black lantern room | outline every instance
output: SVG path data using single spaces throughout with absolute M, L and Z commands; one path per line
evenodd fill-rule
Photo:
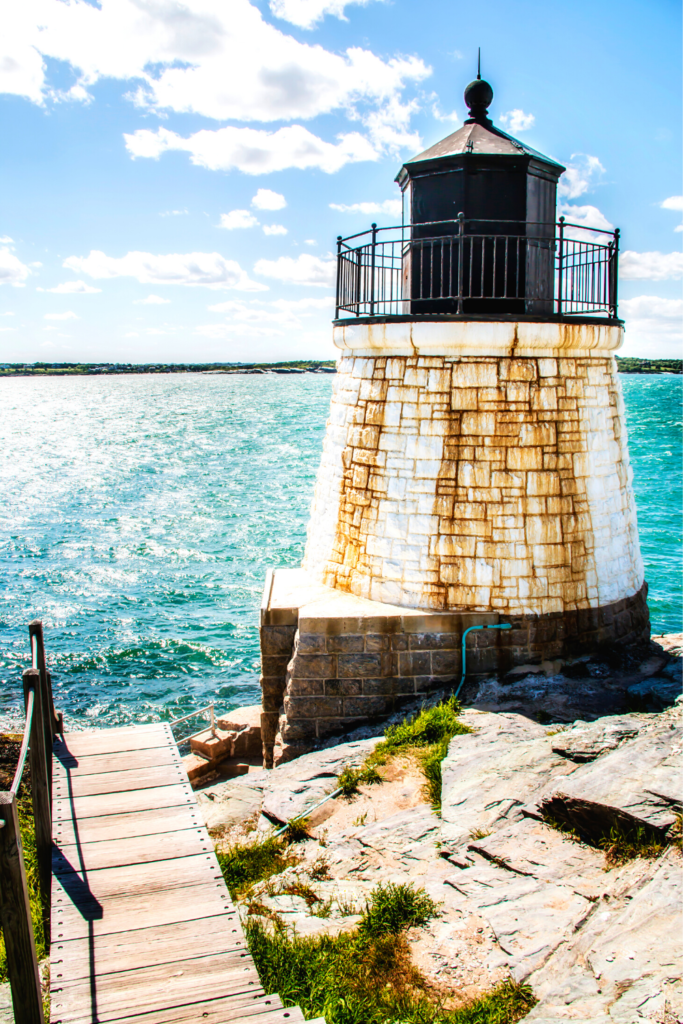
M 490 85 L 479 76 L 466 87 L 464 96 L 470 115 L 461 129 L 404 164 L 396 179 L 404 195 L 405 220 L 410 222 L 411 242 L 409 259 L 403 268 L 403 295 L 410 298 L 410 313 L 429 313 L 550 315 L 553 311 L 555 230 L 557 181 L 566 168 L 494 127 L 487 113 L 494 94 Z

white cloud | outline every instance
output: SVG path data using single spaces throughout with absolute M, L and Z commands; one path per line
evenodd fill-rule
M 626 320 L 626 342 L 622 354 L 637 355 L 648 357 L 667 357 L 680 358 L 683 333 L 681 326 L 683 319 L 683 300 L 662 298 L 655 296 L 644 295 L 620 301 L 618 314 Z
M 8 236 L 4 236 L 0 237 L 0 244 L 5 245 L 9 245 L 13 244 L 13 239 Z
M 257 219 L 250 211 L 246 210 L 235 209 L 225 214 L 221 214 L 219 227 L 229 230 L 250 228 L 259 223 Z
M 561 203 L 559 207 L 559 212 L 569 221 L 582 227 L 590 228 L 608 231 L 614 230 L 614 226 L 610 222 L 597 207 L 590 205 L 575 206 L 565 203 Z M 575 237 L 582 237 L 578 235 Z
M 189 211 L 186 209 L 178 209 L 174 210 L 170 210 L 161 212 L 159 216 L 163 217 L 187 215 Z
M 619 274 L 622 279 L 642 279 L 657 280 L 678 279 L 683 277 L 683 253 L 678 252 L 664 253 L 655 251 L 642 253 L 626 250 L 620 254 L 619 263 Z
M 255 3 L 243 0 L 185 0 L 184 4 L 171 0 L 103 0 L 96 5 L 85 0 L 21 0 L 4 20 L 0 52 L 0 89 L 42 104 L 46 97 L 88 100 L 87 87 L 106 77 L 132 82 L 135 90 L 131 97 L 142 108 L 193 113 L 219 120 L 265 121 L 311 117 L 338 109 L 355 110 L 360 102 L 383 106 L 409 82 L 420 81 L 431 72 L 416 56 L 384 59 L 361 47 L 350 47 L 342 54 L 300 41 L 265 21 Z M 278 0 L 281 12 L 300 22 L 312 23 L 325 12 L 341 14 L 341 0 Z M 51 69 L 44 57 L 68 64 L 78 79 L 67 93 L 51 89 L 47 77 Z
M 318 242 L 314 239 L 306 239 L 304 242 L 305 245 L 310 246 L 317 246 Z
M 666 209 L 678 211 L 683 211 L 683 196 L 671 196 L 663 201 L 660 205 L 663 209 Z M 683 223 L 677 225 L 674 229 L 675 232 L 683 232 Z
M 44 289 L 49 292 L 59 294 L 89 294 L 100 293 L 101 289 L 89 285 L 85 282 L 79 280 L 61 283 L 53 288 Z
M 44 314 L 44 319 L 49 320 L 58 320 L 62 321 L 80 319 L 74 312 L 70 311 L 58 313 L 50 313 Z
M 559 181 L 558 194 L 563 197 L 570 199 L 577 198 L 594 187 L 606 170 L 597 157 L 584 154 L 572 154 L 571 160 Z
M 535 116 L 532 114 L 528 114 L 518 107 L 500 116 L 500 121 L 503 126 L 514 132 L 522 132 L 531 129 L 535 122 Z
M 288 205 L 284 195 L 268 189 L 259 188 L 252 199 L 251 205 L 258 209 L 271 211 L 283 209 Z
M 355 132 L 340 136 L 337 144 L 326 142 L 298 124 L 272 132 L 250 128 L 226 127 L 216 130 L 203 129 L 185 138 L 162 127 L 156 130 L 140 129 L 129 135 L 124 135 L 127 149 L 133 157 L 143 157 L 156 159 L 169 150 L 189 151 L 192 164 L 212 170 L 228 170 L 234 168 L 248 174 L 262 174 L 292 168 L 304 169 L 316 166 L 327 173 L 334 173 L 349 162 L 379 159 L 379 152 L 361 133 Z
M 0 332 L 12 332 L 16 331 L 16 328 L 10 327 L 0 327 Z
M 13 312 L 11 312 L 7 311 L 2 313 L 3 316 L 12 316 L 17 315 Z
M 5 247 L 0 250 L 0 284 L 9 284 L 16 287 L 23 287 L 27 278 L 30 273 L 29 267 L 24 264 L 13 254 Z
M 284 226 L 279 224 L 272 224 L 270 225 L 263 225 L 263 232 L 268 236 L 285 235 L 288 233 L 288 229 Z
M 345 17 L 344 8 L 350 3 L 364 5 L 371 0 L 270 0 L 270 9 L 275 16 L 305 29 L 311 29 L 327 14 L 331 14 L 342 20 L 349 20 Z
M 402 201 L 399 199 L 389 199 L 380 203 L 374 202 L 360 202 L 348 205 L 332 203 L 329 204 L 330 208 L 345 213 L 359 213 L 368 216 L 375 214 L 386 213 L 396 217 L 400 217 L 402 213 Z
M 168 304 L 171 300 L 159 296 L 154 294 L 150 294 L 150 295 L 143 299 L 135 300 L 135 304 L 159 305 L 164 304 Z
M 96 279 L 132 277 L 145 284 L 164 284 L 207 287 L 213 289 L 233 288 L 246 291 L 266 291 L 268 287 L 252 280 L 236 261 L 226 259 L 218 253 L 196 253 L 157 255 L 146 252 L 133 251 L 120 258 L 107 256 L 104 252 L 94 250 L 86 257 L 68 256 L 63 265 L 67 268 Z
M 301 254 L 297 259 L 290 257 L 281 257 L 274 261 L 262 259 L 255 264 L 254 272 L 259 275 L 290 283 L 301 285 L 330 287 L 334 285 L 336 272 L 336 261 L 332 258 L 324 259 L 308 254 Z

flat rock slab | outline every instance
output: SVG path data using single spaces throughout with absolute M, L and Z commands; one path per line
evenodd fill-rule
M 490 832 L 522 816 L 522 808 L 543 792 L 554 777 L 568 772 L 568 761 L 553 751 L 551 739 L 546 728 L 520 715 L 504 713 L 500 714 L 474 711 L 463 715 L 461 720 L 473 728 L 473 733 L 454 737 L 449 746 L 448 754 L 442 765 L 442 844 L 447 851 L 456 855 L 465 848 L 477 832 Z
M 552 749 L 557 753 L 575 762 L 586 762 L 591 761 L 616 748 L 625 740 L 632 739 L 646 723 L 646 717 L 642 715 L 629 715 L 625 716 L 610 716 L 591 723 L 577 721 L 572 728 L 553 736 Z
M 561 1021 L 576 1024 L 606 1020 L 613 1024 L 635 1024 L 639 1021 L 680 1020 L 683 1013 L 683 985 L 680 968 L 683 957 L 683 943 L 680 926 L 680 914 L 683 897 L 683 859 L 678 851 L 671 848 L 664 857 L 644 868 L 644 873 L 623 897 L 597 903 L 590 919 L 583 929 L 528 979 L 540 1001 L 523 1020 L 532 1024 Z
M 665 831 L 676 824 L 677 817 L 683 810 L 683 774 L 681 770 L 681 751 L 683 747 L 683 710 L 675 709 L 656 717 L 633 738 L 591 763 L 578 766 L 569 776 L 555 779 L 540 797 L 537 806 L 541 814 L 550 814 L 574 826 L 582 833 L 598 840 L 609 833 L 610 825 L 634 823 Z
M 360 766 L 379 740 L 374 738 L 341 744 L 329 749 L 313 752 L 274 768 L 251 773 L 240 778 L 218 783 L 198 791 L 196 797 L 207 827 L 214 828 L 240 822 L 260 811 L 274 824 L 282 824 L 309 810 L 320 800 L 336 788 L 336 779 L 346 766 Z
M 592 903 L 569 887 L 514 874 L 499 867 L 472 867 L 447 877 L 446 882 L 465 896 L 469 907 L 488 921 L 502 950 L 508 955 L 510 967 L 515 980 L 522 981 L 543 964 L 558 946 L 574 933 L 590 914 Z
M 529 876 L 540 880 L 567 885 L 586 898 L 593 898 L 605 890 L 604 856 L 599 852 L 573 840 L 542 822 L 524 818 L 494 832 L 490 835 L 472 842 L 470 848 L 511 871 L 523 876 Z

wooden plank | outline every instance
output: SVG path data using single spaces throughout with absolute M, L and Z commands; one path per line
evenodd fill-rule
M 76 865 L 65 865 L 53 874 L 55 883 L 63 889 L 65 898 L 76 904 L 89 901 L 89 893 L 99 900 L 117 898 L 134 899 L 140 894 L 150 894 L 156 892 L 174 891 L 198 884 L 215 884 L 221 889 L 225 888 L 225 883 L 214 853 L 212 852 L 171 859 L 165 861 L 121 866 L 87 871 L 87 878 L 82 880 Z
M 152 807 L 156 808 L 178 806 L 182 804 L 191 805 L 196 803 L 193 791 L 188 783 L 152 788 L 136 792 L 79 797 L 72 799 L 56 799 L 53 805 L 53 819 L 58 821 L 70 818 L 72 814 L 77 815 L 79 821 L 85 818 L 142 811 Z
M 59 846 L 75 844 L 77 836 L 80 843 L 105 841 L 131 838 L 139 836 L 158 836 L 169 832 L 182 830 L 188 828 L 203 826 L 203 821 L 196 803 L 188 804 L 183 795 L 183 802 L 180 806 L 162 807 L 151 807 L 144 810 L 79 820 L 75 829 L 71 817 L 53 821 L 53 839 Z
M 74 799 L 95 795 L 106 795 L 112 793 L 125 793 L 170 785 L 188 783 L 187 773 L 181 765 L 167 765 L 144 768 L 134 768 L 115 772 L 84 775 L 69 779 L 55 777 L 53 784 L 53 800 Z
M 126 1024 L 213 1024 L 240 1024 L 247 1021 L 251 1024 L 299 1024 L 304 1018 L 295 1016 L 291 1010 L 284 1010 L 280 999 L 276 994 L 268 995 L 248 995 L 225 997 L 210 1000 L 206 999 L 196 1002 L 179 1006 L 154 1010 L 143 1014 L 132 1013 L 118 1019 Z M 68 1024 L 90 1024 L 92 1017 L 83 1018 L 69 1018 Z M 53 1018 L 53 1024 L 67 1024 L 66 1020 Z
M 131 1009 L 138 1013 L 210 998 L 232 995 L 264 994 L 256 971 L 253 965 L 229 969 L 219 956 L 191 962 L 189 969 L 182 961 L 146 969 L 121 972 L 114 975 L 97 976 L 95 991 L 89 978 L 51 987 L 51 1006 L 56 1015 L 65 1018 L 85 1016 L 89 1008 L 98 1024 L 116 1020 L 130 1013 Z
M 157 725 L 120 729 L 106 729 L 89 732 L 67 733 L 63 740 L 55 740 L 54 754 L 59 761 L 67 766 L 70 759 L 91 754 L 99 754 L 138 750 L 170 743 L 174 743 L 170 727 Z
M 191 951 L 194 958 L 217 953 L 245 957 L 250 957 L 245 939 L 240 929 L 235 930 L 236 916 L 226 914 L 154 927 L 145 927 L 98 937 L 94 947 L 98 974 L 105 974 L 128 968 L 133 964 L 141 968 L 182 959 Z M 92 954 L 89 939 L 84 937 L 76 940 L 57 940 L 51 947 L 51 976 L 54 981 L 62 977 L 70 979 L 89 976 L 91 967 Z
M 79 871 L 81 862 L 88 871 L 121 866 L 156 862 L 205 853 L 213 851 L 213 844 L 206 829 L 201 826 L 167 833 L 162 836 L 145 836 L 69 845 L 62 844 L 53 846 L 52 869 L 56 874 L 69 863 Z
M 70 901 L 59 906 L 53 901 L 53 941 L 73 939 L 90 935 L 97 936 L 134 929 L 221 915 L 232 915 L 235 934 L 239 936 L 241 929 L 227 891 L 215 884 L 189 886 L 182 890 L 170 890 L 152 893 L 130 900 L 117 898 L 94 902 L 90 908 L 82 903 L 78 907 Z M 55 881 L 55 889 L 60 888 Z
M 54 777 L 62 779 L 70 777 L 74 779 L 82 775 L 91 775 L 126 770 L 182 764 L 182 758 L 175 745 L 169 746 L 167 741 L 163 745 L 137 750 L 81 756 L 73 759 L 74 764 L 62 764 L 55 759 L 53 763 Z

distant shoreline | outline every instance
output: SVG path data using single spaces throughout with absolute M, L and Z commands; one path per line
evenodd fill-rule
M 255 363 L 158 363 L 141 364 L 119 363 L 10 363 L 0 364 L 0 377 L 49 376 L 77 376 L 186 373 L 227 374 L 292 374 L 311 373 L 328 374 L 337 372 L 334 360 L 316 361 L 300 361 Z M 616 356 L 618 370 L 622 373 L 651 374 L 683 374 L 683 359 L 650 359 Z

